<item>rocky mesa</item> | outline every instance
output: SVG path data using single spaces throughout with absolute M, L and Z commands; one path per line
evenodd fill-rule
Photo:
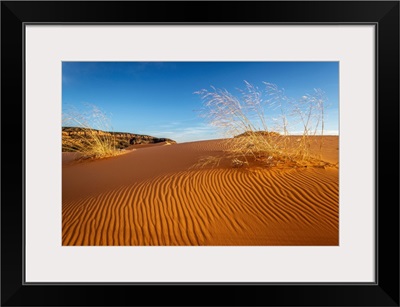
M 118 132 L 104 131 L 96 129 L 85 128 L 75 127 L 62 127 L 62 135 L 63 151 L 71 151 L 65 144 L 74 139 L 79 139 L 83 137 L 87 137 L 89 138 L 94 134 L 100 137 L 109 137 L 111 136 L 115 143 L 114 142 L 115 147 L 119 149 L 123 149 L 131 145 L 140 144 L 151 144 L 164 142 L 173 143 L 177 142 L 168 138 L 162 138 L 146 135 L 137 134 L 124 132 Z

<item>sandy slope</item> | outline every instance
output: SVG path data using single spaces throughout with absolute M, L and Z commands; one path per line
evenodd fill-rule
M 142 147 L 117 157 L 75 164 L 65 155 L 62 172 L 62 245 L 337 245 L 339 212 L 338 197 L 338 168 L 267 169 L 259 167 L 233 169 L 229 163 L 223 163 L 218 167 L 193 167 L 202 157 L 222 155 L 223 146 L 221 140 Z M 324 159 L 332 163 L 338 163 L 338 137 L 326 137 L 324 147 Z

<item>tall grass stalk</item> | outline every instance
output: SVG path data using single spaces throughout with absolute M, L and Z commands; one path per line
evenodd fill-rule
M 322 156 L 317 156 L 311 151 L 311 146 L 314 139 L 313 136 L 320 135 L 320 151 L 322 147 L 322 139 L 324 128 L 324 110 L 326 98 L 324 92 L 316 88 L 312 94 L 305 94 L 299 99 L 292 99 L 286 96 L 285 92 L 276 85 L 264 81 L 262 90 L 246 81 L 244 89 L 240 89 L 238 95 L 234 95 L 226 90 L 213 87 L 209 90 L 205 89 L 195 92 L 201 97 L 203 104 L 201 115 L 212 125 L 222 130 L 225 134 L 229 143 L 229 153 L 233 159 L 243 158 L 247 161 L 248 157 L 269 161 L 271 164 L 284 161 L 309 162 Z M 300 128 L 302 132 L 294 138 L 289 131 Z
M 120 152 L 115 145 L 115 136 L 111 133 L 106 133 L 113 130 L 112 129 L 110 118 L 101 110 L 96 106 L 87 104 L 85 110 L 81 111 L 71 107 L 62 113 L 62 123 L 63 127 L 72 128 L 70 132 L 65 128 L 62 134 L 62 151 L 73 152 L 79 152 L 84 159 L 89 158 L 104 158 L 118 155 Z

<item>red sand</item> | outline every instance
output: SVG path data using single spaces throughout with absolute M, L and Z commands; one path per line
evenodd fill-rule
M 236 246 L 263 245 L 338 245 L 339 200 L 338 193 L 338 167 L 283 169 L 252 167 L 234 168 L 229 164 L 223 163 L 217 167 L 194 167 L 203 156 L 221 156 L 223 148 L 222 140 L 213 140 L 169 145 L 161 144 L 154 146 L 133 146 L 134 150 L 120 156 L 101 160 L 73 163 L 69 153 L 63 154 L 62 185 L 62 245 L 69 245 L 225 245 Z M 323 152 L 324 160 L 334 164 L 338 163 L 338 137 L 325 137 Z

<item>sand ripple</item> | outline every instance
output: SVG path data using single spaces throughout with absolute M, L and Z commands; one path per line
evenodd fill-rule
M 338 245 L 338 214 L 338 169 L 306 169 L 288 170 L 202 169 L 177 172 L 123 185 L 98 194 L 64 201 L 62 209 L 62 241 L 63 245 L 231 245 Z

